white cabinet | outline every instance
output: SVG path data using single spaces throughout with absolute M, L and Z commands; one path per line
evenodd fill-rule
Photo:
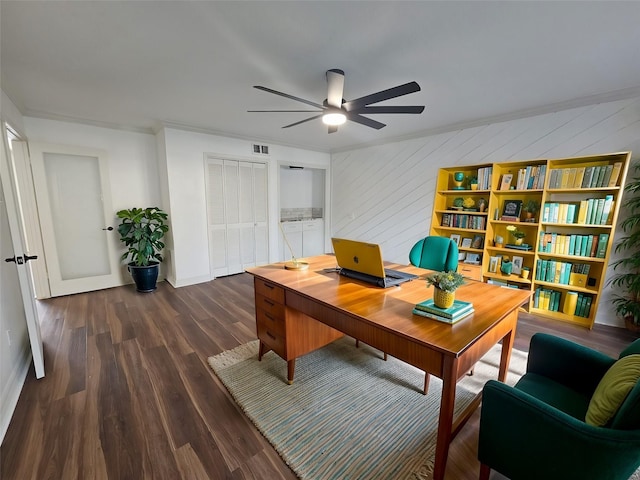
M 282 257 L 283 261 L 291 260 L 292 256 L 291 249 L 296 258 L 301 258 L 319 255 L 325 253 L 324 242 L 324 219 L 313 219 L 313 220 L 281 222 L 282 230 L 288 241 L 290 248 L 285 240 L 281 237 Z
M 324 254 L 324 219 L 313 219 L 315 220 L 303 221 L 302 223 L 303 249 L 302 247 L 303 256 L 307 257 Z

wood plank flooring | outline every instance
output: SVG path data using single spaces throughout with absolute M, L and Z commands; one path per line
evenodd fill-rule
M 207 357 L 255 339 L 255 325 L 252 276 L 240 274 L 197 285 L 175 289 L 163 281 L 153 294 L 139 294 L 130 286 L 57 298 L 39 302 L 45 348 L 46 377 L 38 381 L 30 371 L 0 453 L 0 478 L 5 480 L 52 479 L 290 479 L 297 478 L 236 405 L 207 364 Z M 530 336 L 537 331 L 548 331 L 614 355 L 636 337 L 622 329 L 599 326 L 590 331 L 521 314 L 515 348 L 527 350 Z M 451 445 L 446 478 L 460 480 L 477 478 L 479 467 L 476 457 L 479 412 L 476 412 Z

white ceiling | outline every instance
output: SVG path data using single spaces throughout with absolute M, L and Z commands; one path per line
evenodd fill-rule
M 499 119 L 510 118 L 640 94 L 640 1 L 564 2 L 426 2 L 370 2 L 300 1 L 296 2 L 92 1 L 1 1 L 1 87 L 23 114 L 138 130 L 167 125 L 325 151 L 332 151 Z M 391 104 L 417 104 L 427 106 L 422 115 L 377 115 L 371 117 L 388 125 L 379 131 L 350 122 L 331 135 L 318 119 L 289 129 L 280 128 L 313 114 L 295 113 L 247 113 L 251 109 L 304 109 L 306 105 L 251 88 L 261 85 L 320 103 L 326 98 L 325 70 L 335 68 L 345 70 L 345 98 L 349 100 L 414 80 L 420 84 L 423 91 L 387 102 Z

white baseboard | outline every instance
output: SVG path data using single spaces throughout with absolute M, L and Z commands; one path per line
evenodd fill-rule
M 30 348 L 23 349 L 22 362 L 13 370 L 12 374 L 3 391 L 2 397 L 0 397 L 0 444 L 2 444 L 14 412 L 28 372 L 30 367 L 32 358 Z

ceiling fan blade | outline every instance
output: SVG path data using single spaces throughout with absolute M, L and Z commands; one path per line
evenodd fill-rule
M 347 116 L 349 120 L 378 130 L 386 126 L 386 124 L 364 117 L 358 114 L 352 114 L 350 112 Z
M 266 87 L 260 86 L 254 86 L 254 88 L 270 93 L 284 97 L 290 99 L 301 102 L 320 109 L 324 109 L 323 105 L 307 100 L 297 97 L 284 93 Z
M 423 112 L 425 107 L 423 106 L 366 106 L 353 110 L 351 110 L 350 113 L 362 114 L 419 114 Z
M 327 104 L 332 107 L 341 108 L 343 99 L 344 81 L 344 71 L 337 69 L 331 69 L 326 72 L 326 76 L 328 85 Z
M 334 133 L 338 131 L 338 126 L 330 126 L 332 125 L 328 126 L 328 132 L 329 134 Z
M 294 123 L 281 127 L 283 128 L 288 128 L 294 126 L 313 120 L 321 117 L 323 115 L 318 115 L 311 117 Z
M 264 113 L 285 112 L 296 112 L 313 113 L 317 113 L 321 111 L 315 110 L 249 110 L 246 112 L 253 113 Z
M 420 91 L 420 86 L 414 81 L 395 87 L 372 94 L 347 102 L 342 106 L 348 111 L 354 110 L 367 105 L 387 100 L 412 93 Z

